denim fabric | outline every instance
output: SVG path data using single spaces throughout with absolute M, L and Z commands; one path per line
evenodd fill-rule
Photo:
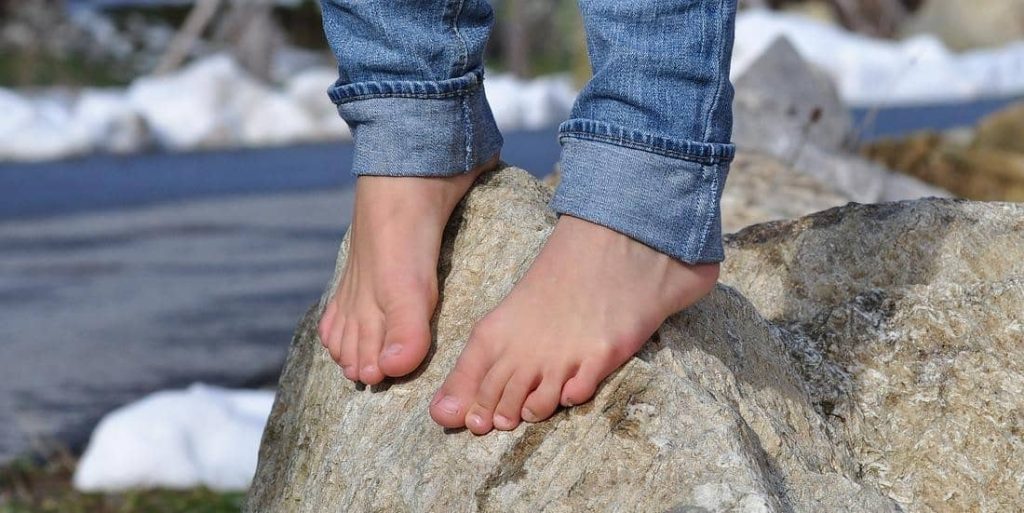
M 420 176 L 446 176 L 466 172 L 488 160 L 499 152 L 503 141 L 495 123 L 483 89 L 483 53 L 493 22 L 493 11 L 485 0 L 322 0 L 325 34 L 339 62 L 339 79 L 328 92 L 351 129 L 355 142 L 353 172 L 359 175 Z
M 722 261 L 720 197 L 735 148 L 730 142 L 732 122 L 732 87 L 728 80 L 737 0 L 580 0 L 594 75 L 576 101 L 570 119 L 560 126 L 562 180 L 551 205 L 558 213 L 583 218 L 623 233 L 689 264 Z M 484 94 L 482 56 L 493 20 L 493 11 L 484 0 L 322 0 L 325 31 L 339 62 L 339 79 L 328 93 L 354 133 L 356 147 L 353 171 L 359 175 L 443 176 L 464 172 L 498 154 L 502 141 Z

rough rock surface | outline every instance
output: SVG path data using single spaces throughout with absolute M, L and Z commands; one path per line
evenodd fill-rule
M 1019 511 L 1024 495 L 1024 317 L 1024 205 L 949 200 L 926 200 L 878 205 L 853 205 L 815 214 L 805 218 L 753 226 L 729 238 L 723 279 L 750 299 L 765 317 L 790 332 L 791 349 L 819 410 L 826 415 L 837 439 L 854 453 L 863 476 L 911 512 Z
M 446 432 L 432 423 L 427 414 L 428 402 L 462 348 L 473 323 L 501 299 L 532 260 L 552 228 L 555 219 L 546 206 L 551 191 L 518 170 L 506 168 L 483 178 L 453 216 L 442 253 L 442 299 L 435 317 L 435 347 L 425 366 L 410 378 L 363 390 L 345 380 L 314 334 L 319 308 L 312 308 L 299 325 L 263 442 L 259 467 L 245 509 L 250 512 L 352 511 L 481 512 L 583 512 L 588 511 L 727 512 L 897 511 L 894 502 L 858 482 L 852 457 L 830 440 L 825 422 L 813 407 L 786 348 L 784 332 L 763 321 L 748 302 L 731 289 L 722 286 L 697 305 L 669 319 L 640 354 L 603 384 L 593 402 L 559 413 L 550 421 L 476 438 L 467 431 Z M 338 260 L 339 270 L 345 259 L 344 244 Z

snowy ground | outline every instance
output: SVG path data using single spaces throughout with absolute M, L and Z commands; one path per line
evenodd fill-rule
M 291 77 L 278 87 L 271 87 L 252 78 L 227 56 L 213 56 L 197 62 L 170 76 L 140 78 L 124 90 L 87 89 L 73 95 L 63 92 L 20 93 L 0 88 L 0 160 L 46 160 L 97 151 L 130 152 L 150 148 L 181 150 L 216 147 L 281 145 L 348 138 L 348 131 L 324 91 L 337 77 L 332 68 L 310 68 Z M 936 37 L 918 36 L 902 41 L 872 39 L 797 15 L 750 9 L 738 16 L 732 76 L 740 76 L 776 37 L 787 37 L 804 57 L 828 74 L 836 83 L 843 98 L 852 108 L 965 101 L 1024 93 L 1024 42 L 959 54 L 948 50 Z M 576 93 L 568 77 L 561 74 L 523 82 L 507 75 L 493 74 L 487 78 L 488 96 L 500 127 L 505 131 L 552 126 L 567 117 Z
M 273 391 L 233 390 L 196 384 L 186 389 L 157 392 L 112 412 L 100 422 L 76 470 L 73 481 L 76 490 L 90 492 L 102 492 L 141 488 L 185 489 L 202 486 L 219 491 L 243 490 L 247 488 L 256 470 L 258 448 L 264 425 L 270 412 L 274 395 Z
M 63 92 L 43 92 L 31 96 L 0 88 L 0 160 L 47 160 L 98 151 L 125 153 L 154 147 L 173 151 L 243 146 L 265 146 L 348 139 L 350 134 L 325 92 L 338 76 L 332 68 L 310 68 L 294 76 L 276 89 L 258 81 L 246 73 L 229 56 L 217 55 L 194 63 L 171 75 L 142 77 L 125 89 L 86 89 L 73 96 Z M 557 75 L 524 82 L 508 75 L 488 76 L 488 92 L 498 124 L 504 130 L 545 128 L 567 116 L 576 93 L 567 76 Z

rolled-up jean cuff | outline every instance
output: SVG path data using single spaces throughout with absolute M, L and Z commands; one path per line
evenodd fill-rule
M 365 94 L 341 96 L 336 88 L 330 92 L 340 114 L 352 131 L 355 147 L 352 173 L 359 175 L 396 176 L 452 176 L 472 170 L 500 152 L 503 142 L 480 82 L 464 81 L 464 88 L 452 89 L 443 83 L 404 83 L 355 84 L 344 86 Z
M 620 144 L 577 137 L 563 133 L 560 138 L 562 143 L 561 180 L 551 205 L 556 212 L 587 220 L 617 231 L 659 251 L 689 264 L 721 262 L 724 258 L 722 239 L 720 201 L 730 162 L 730 158 L 706 158 L 698 160 L 672 157 Z

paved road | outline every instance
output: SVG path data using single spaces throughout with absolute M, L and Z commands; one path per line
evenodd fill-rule
M 81 443 L 101 414 L 153 390 L 182 386 L 197 380 L 234 386 L 260 385 L 274 382 L 298 317 L 318 296 L 331 271 L 337 246 L 348 223 L 351 193 L 345 189 L 205 200 L 45 219 L 0 222 L 0 463 L 27 449 L 33 440 L 57 440 L 74 446 Z

